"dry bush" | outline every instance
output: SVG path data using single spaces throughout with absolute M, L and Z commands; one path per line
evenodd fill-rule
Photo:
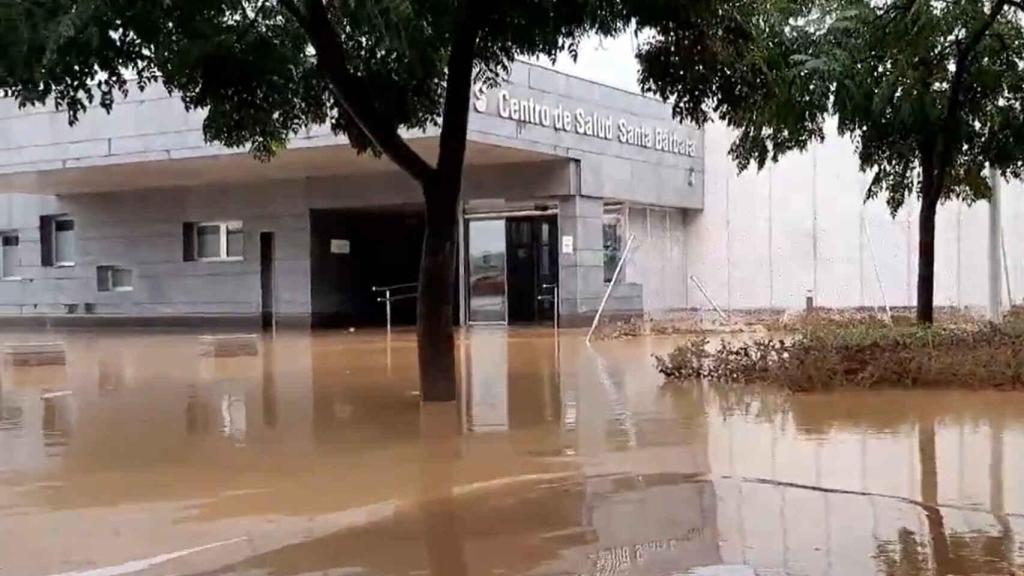
M 796 392 L 829 390 L 845 388 L 926 388 L 957 387 L 979 389 L 1024 389 L 1024 321 L 1012 320 L 999 325 L 922 327 L 899 325 L 892 326 L 880 321 L 866 320 L 844 324 L 826 323 L 811 327 L 791 338 L 756 338 L 747 342 L 723 342 L 716 348 L 710 348 L 707 338 L 697 338 L 678 347 L 668 355 L 655 359 L 658 370 L 670 380 L 706 379 L 735 382 L 775 384 Z

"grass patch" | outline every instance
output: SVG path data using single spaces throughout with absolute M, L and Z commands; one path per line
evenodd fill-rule
M 911 325 L 890 325 L 878 320 L 865 320 L 841 324 L 828 322 L 809 326 L 791 337 L 758 337 L 744 341 L 724 340 L 714 348 L 706 337 L 698 337 L 678 347 L 666 356 L 655 357 L 657 369 L 671 381 L 710 380 L 778 385 L 794 392 L 824 391 L 849 388 L 951 388 L 1024 390 L 1024 320 L 1014 318 L 1001 324 L 937 326 L 925 328 Z

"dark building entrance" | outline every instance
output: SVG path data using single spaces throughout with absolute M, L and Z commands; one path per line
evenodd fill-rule
M 535 323 L 552 321 L 554 316 L 554 300 L 549 297 L 553 292 L 548 287 L 558 282 L 557 215 L 497 218 L 474 218 L 467 221 L 467 305 L 469 323 L 482 324 Z
M 386 307 L 377 299 L 384 295 L 373 288 L 403 285 L 391 295 L 415 295 L 425 222 L 422 212 L 417 209 L 376 211 L 358 209 L 338 210 L 311 210 L 311 276 L 312 322 L 315 327 L 383 326 L 386 322 Z M 558 281 L 557 214 L 467 220 L 466 232 L 468 319 L 470 323 L 544 323 L 554 321 L 554 307 L 550 286 Z M 416 321 L 416 298 L 406 297 L 391 302 L 392 326 L 413 326 Z M 457 287 L 457 296 L 464 293 L 462 287 Z
M 385 305 L 376 300 L 384 294 L 373 291 L 374 287 L 412 284 L 417 281 L 424 229 L 424 216 L 418 208 L 404 210 L 376 211 L 358 209 L 340 210 L 312 210 L 310 214 L 311 244 L 311 277 L 312 323 L 316 327 L 383 326 L 386 320 Z M 392 325 L 414 325 L 416 320 L 416 298 L 404 298 L 391 303 Z M 401 293 L 416 293 L 414 287 Z

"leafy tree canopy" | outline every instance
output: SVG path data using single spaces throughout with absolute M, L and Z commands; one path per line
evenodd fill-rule
M 638 1 L 640 22 L 651 33 L 640 49 L 642 86 L 673 102 L 676 114 L 700 123 L 715 115 L 739 131 L 731 151 L 742 169 L 753 163 L 760 167 L 788 151 L 805 148 L 810 141 L 823 138 L 825 121 L 835 117 L 840 135 L 850 135 L 857 145 L 862 170 L 874 173 L 868 197 L 883 195 L 894 213 L 911 194 L 936 195 L 938 200 L 956 198 L 970 201 L 987 197 L 990 191 L 982 172 L 988 165 L 1019 179 L 1024 169 L 1024 4 L 1013 0 L 700 0 L 692 4 L 658 0 L 651 2 Z
M 458 3 L 447 0 L 283 0 L 0 0 L 0 85 L 25 106 L 50 101 L 67 111 L 73 123 L 90 104 L 98 103 L 109 110 L 117 95 L 136 82 L 141 88 L 158 81 L 180 96 L 188 108 L 208 110 L 204 126 L 205 138 L 233 147 L 247 147 L 264 159 L 286 145 L 288 137 L 312 125 L 328 124 L 337 132 L 346 134 L 358 150 L 381 151 L 364 126 L 369 121 L 383 131 L 424 128 L 439 123 L 445 91 L 446 68 L 458 28 L 463 25 Z M 554 56 L 575 46 L 586 33 L 616 33 L 623 23 L 619 3 L 612 0 L 489 0 L 467 3 L 476 27 L 475 69 L 480 79 L 496 79 L 517 56 Z M 312 14 L 323 10 L 331 29 L 321 36 Z M 362 107 L 356 111 L 337 94 L 338 85 Z M 341 62 L 325 62 L 317 53 L 345 59 Z

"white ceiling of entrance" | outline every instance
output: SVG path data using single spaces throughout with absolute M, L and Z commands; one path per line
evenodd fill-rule
M 10 192 L 42 194 L 46 195 L 150 189 L 218 183 L 244 182 L 368 173 L 398 170 L 390 161 L 367 154 L 359 155 L 350 147 L 334 145 L 285 150 L 268 163 L 258 162 L 246 153 L 240 153 L 172 160 L 156 160 L 125 162 L 85 167 L 0 174 L 0 189 Z M 541 153 L 470 141 L 467 150 L 466 165 L 494 165 L 530 162 L 552 158 Z M 437 138 L 417 138 L 410 141 L 411 146 L 429 160 L 437 157 Z

